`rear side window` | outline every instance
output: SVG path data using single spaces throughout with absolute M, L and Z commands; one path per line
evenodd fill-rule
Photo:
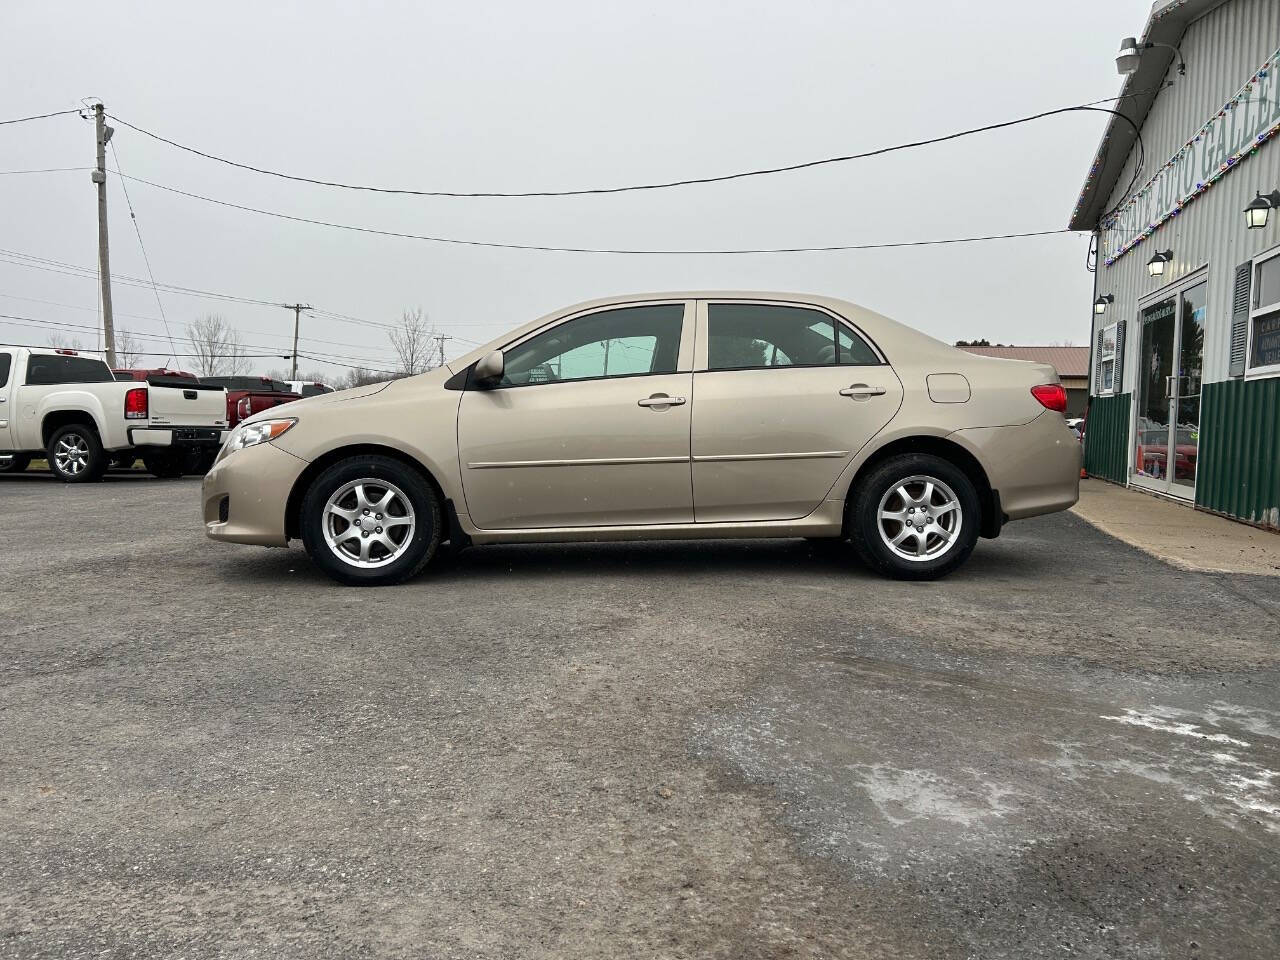
M 26 377 L 26 385 L 47 385 L 77 383 L 111 382 L 115 379 L 110 369 L 104 361 L 78 356 L 34 354 L 28 358 Z
M 713 370 L 746 369 L 792 366 L 873 365 L 881 362 L 874 350 L 858 335 L 822 311 L 798 306 L 758 304 L 708 304 L 708 369 Z
M 9 377 L 12 364 L 12 358 L 11 354 L 5 353 L 0 353 L 0 388 L 4 387 L 8 385 Z

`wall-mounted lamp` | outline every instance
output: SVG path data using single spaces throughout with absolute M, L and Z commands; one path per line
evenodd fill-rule
M 1116 64 L 1119 75 L 1131 75 L 1137 71 L 1141 61 L 1142 51 L 1159 47 L 1172 50 L 1178 58 L 1178 75 L 1185 75 L 1186 66 L 1179 49 L 1171 44 L 1146 42 L 1139 45 L 1134 37 L 1127 37 L 1122 40 L 1119 53 L 1116 58 Z
M 1099 316 L 1104 315 L 1108 304 L 1114 302 L 1114 296 L 1109 294 L 1105 294 L 1098 297 L 1094 304 L 1094 313 Z
M 1259 191 L 1256 197 L 1244 210 L 1247 229 L 1265 228 L 1268 222 L 1271 209 L 1280 207 L 1280 188 L 1265 197 Z
M 1172 250 L 1167 250 L 1163 252 L 1157 252 L 1148 262 L 1148 269 L 1150 277 L 1157 278 L 1163 276 L 1165 269 L 1165 265 L 1173 259 L 1173 254 Z

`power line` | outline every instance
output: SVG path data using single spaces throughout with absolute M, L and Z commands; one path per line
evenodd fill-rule
M 39 174 L 61 172 L 77 172 L 93 170 L 93 167 L 81 166 L 76 167 L 67 167 L 9 170 L 0 170 L 0 176 L 14 175 Z
M 464 246 L 531 251 L 620 255 L 733 255 L 847 251 L 931 246 L 1055 235 L 1076 232 L 1069 229 L 1061 229 L 926 240 L 817 246 L 722 249 L 643 249 L 559 246 L 467 240 L 394 231 L 302 217 L 212 198 L 140 178 L 119 175 L 124 178 L 167 192 L 225 207 L 291 221 L 367 234 Z
M 132 205 L 124 179 L 120 178 L 120 183 L 135 230 L 140 249 L 160 314 L 162 323 L 169 338 L 171 347 L 176 348 L 169 327 L 148 255 L 145 247 L 136 214 Z M 109 143 L 118 171 L 121 166 L 114 142 Z
M 77 114 L 81 112 L 77 107 L 72 109 L 23 117 L 0 121 L 0 125 L 7 125 L 54 117 L 70 114 Z
M 77 330 L 96 332 L 96 327 L 64 321 L 57 321 L 0 313 L 0 322 L 18 326 L 36 325 L 58 329 Z M 299 353 L 300 357 L 307 356 L 308 359 L 323 359 L 327 361 L 341 362 L 345 365 L 367 366 L 371 364 L 392 362 L 387 358 L 356 357 L 319 352 L 313 356 L 309 356 Z M 139 340 L 162 341 L 166 338 L 157 334 L 149 334 L 130 331 Z M 278 349 L 271 346 L 254 343 L 240 344 L 250 349 L 267 350 Z M 290 352 L 266 354 L 286 359 L 292 356 Z M 194 337 L 180 337 L 184 342 L 195 344 Z
M 343 189 L 388 194 L 434 197 L 471 198 L 516 198 L 557 197 L 611 194 L 709 184 L 796 171 L 874 157 L 1019 125 L 1060 114 L 1092 108 L 1104 103 L 1117 102 L 1145 91 L 1141 91 L 1045 111 L 1030 115 L 962 130 L 939 136 L 879 148 L 867 151 L 719 175 L 609 187 L 595 187 L 563 190 L 491 191 L 455 191 L 381 187 L 346 183 L 290 174 L 233 160 L 186 145 L 129 122 L 114 114 L 109 116 L 119 124 L 177 149 L 236 168 L 281 179 Z
M 97 312 L 99 308 L 7 293 L 0 292 L 0 297 L 38 303 L 87 312 Z M 327 346 L 351 347 L 358 349 L 367 348 L 369 344 L 335 341 L 304 335 L 300 339 L 306 342 Z M 160 323 L 160 319 L 149 315 L 135 314 L 116 310 L 115 316 Z M 254 336 L 290 339 L 289 335 L 273 333 L 269 331 L 254 331 Z M 138 331 L 127 331 L 133 333 Z

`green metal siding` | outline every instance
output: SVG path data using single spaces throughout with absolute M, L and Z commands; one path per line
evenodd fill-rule
M 1108 397 L 1091 397 L 1086 425 L 1084 460 L 1085 469 L 1089 475 L 1124 484 L 1127 480 L 1128 449 L 1131 400 L 1131 394 L 1127 393 Z
M 1201 437 L 1196 494 L 1197 506 L 1268 527 L 1280 528 L 1280 377 L 1254 381 L 1232 380 L 1204 385 L 1202 395 Z

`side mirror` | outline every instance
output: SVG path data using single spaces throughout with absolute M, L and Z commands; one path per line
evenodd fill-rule
M 483 388 L 495 386 L 502 379 L 504 372 L 504 356 L 502 350 L 494 350 L 478 361 L 474 369 L 474 379 L 477 385 Z

